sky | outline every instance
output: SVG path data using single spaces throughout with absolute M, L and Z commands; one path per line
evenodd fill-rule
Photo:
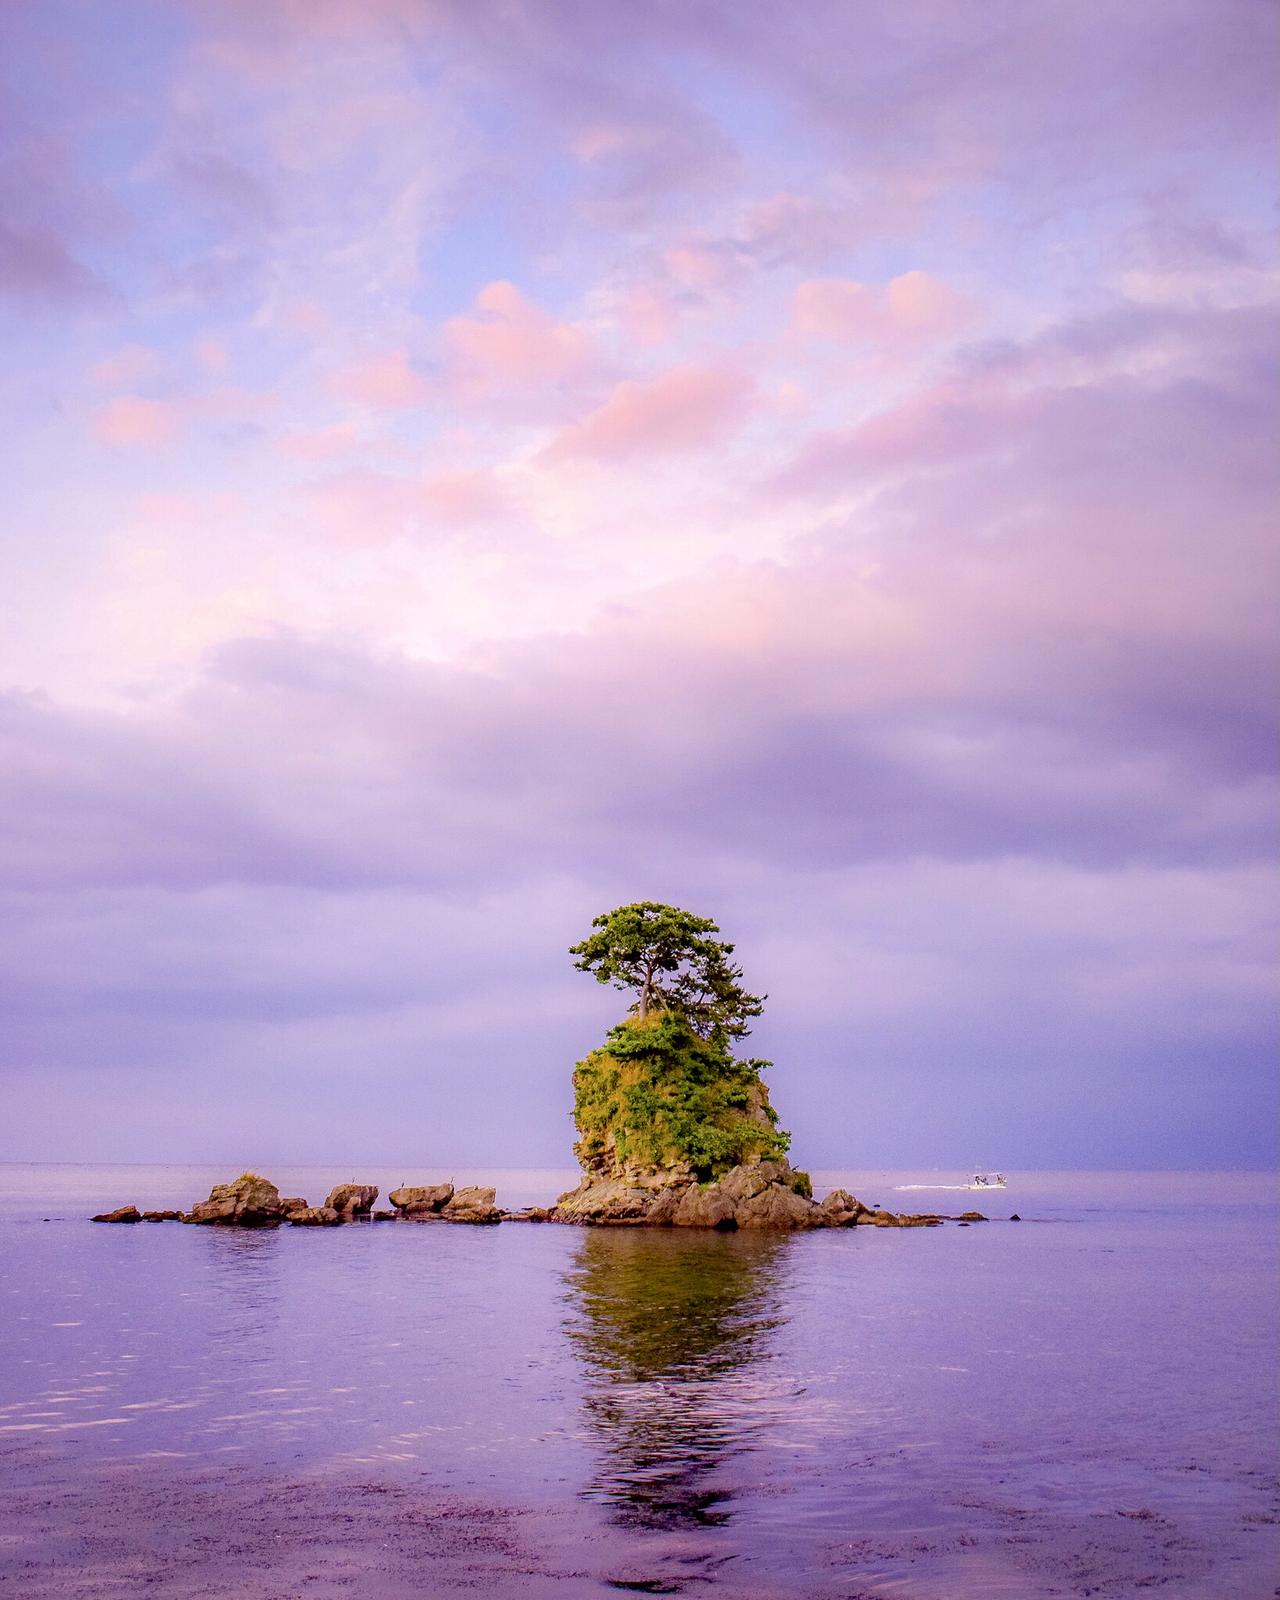
M 715 918 L 768 1007 L 752 1038 L 801 1166 L 1236 1167 L 1276 1161 L 1277 272 L 1274 127 L 1280 13 L 1262 0 L 804 0 L 786 7 L 713 0 L 115 0 L 10 0 L 0 11 L 0 298 L 5 509 L 0 537 L 0 1159 L 569 1165 L 572 1067 L 626 1007 L 566 955 L 600 911 L 651 898 Z

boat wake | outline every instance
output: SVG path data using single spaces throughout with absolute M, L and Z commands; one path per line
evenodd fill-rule
M 975 1191 L 1006 1188 L 1007 1184 L 1003 1178 L 963 1183 L 915 1184 L 906 1184 L 893 1186 L 896 1192 L 915 1191 Z

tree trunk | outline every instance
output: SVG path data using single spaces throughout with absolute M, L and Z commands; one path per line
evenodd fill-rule
M 641 1021 L 645 1020 L 648 1014 L 651 995 L 653 969 L 651 964 L 646 967 L 644 978 L 641 986 L 638 1007 L 638 1016 Z

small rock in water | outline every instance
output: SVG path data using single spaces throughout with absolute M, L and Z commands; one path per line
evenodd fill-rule
M 337 1226 L 344 1220 L 342 1215 L 333 1207 L 326 1206 L 322 1207 L 308 1207 L 293 1211 L 287 1218 L 288 1222 L 295 1226 Z
M 494 1187 L 472 1186 L 457 1189 L 441 1213 L 446 1220 L 463 1223 L 480 1224 L 493 1224 L 502 1221 L 502 1216 L 495 1203 L 496 1193 Z
M 101 1223 L 135 1223 L 142 1220 L 142 1215 L 135 1206 L 130 1204 L 115 1209 L 109 1212 L 96 1215 L 90 1220 Z
M 214 1186 L 207 1201 L 197 1203 L 183 1220 L 197 1224 L 216 1224 L 252 1227 L 275 1226 L 284 1219 L 286 1212 L 276 1186 L 268 1180 L 252 1172 L 245 1172 L 231 1183 Z
M 404 1216 L 419 1216 L 439 1213 L 453 1197 L 454 1189 L 451 1183 L 420 1186 L 402 1186 L 391 1191 L 388 1197 L 392 1206 Z
M 1019 1214 L 1015 1213 L 1010 1215 L 1009 1221 L 1018 1222 L 1022 1220 Z
M 342 1220 L 351 1220 L 368 1214 L 380 1192 L 377 1186 L 348 1183 L 334 1187 L 324 1203 L 324 1208 L 331 1209 L 338 1213 Z
M 854 1226 L 867 1209 L 859 1200 L 844 1189 L 833 1189 L 821 1203 L 819 1208 L 830 1225 L 840 1227 Z
M 142 1213 L 143 1220 L 150 1222 L 161 1222 L 174 1220 L 183 1221 L 183 1212 L 175 1210 L 150 1210 Z

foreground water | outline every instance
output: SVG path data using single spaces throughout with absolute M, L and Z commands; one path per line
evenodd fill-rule
M 951 1197 L 1001 1220 L 968 1228 L 839 1231 L 794 1237 L 395 1223 L 251 1233 L 170 1225 L 95 1228 L 83 1218 L 106 1205 L 185 1206 L 229 1173 L 204 1168 L 0 1166 L 0 1584 L 25 1597 L 274 1596 L 594 1595 L 624 1592 L 933 1599 L 1142 1594 L 1248 1600 L 1276 1594 L 1277 1194 L 1267 1175 L 1014 1174 L 1007 1192 Z M 467 1173 L 457 1179 L 496 1181 L 505 1205 L 549 1200 L 572 1173 Z M 930 1174 L 815 1174 L 899 1210 L 921 1202 L 892 1188 Z M 351 1172 L 279 1168 L 275 1181 L 314 1200 Z M 383 1188 L 442 1174 L 360 1171 Z

